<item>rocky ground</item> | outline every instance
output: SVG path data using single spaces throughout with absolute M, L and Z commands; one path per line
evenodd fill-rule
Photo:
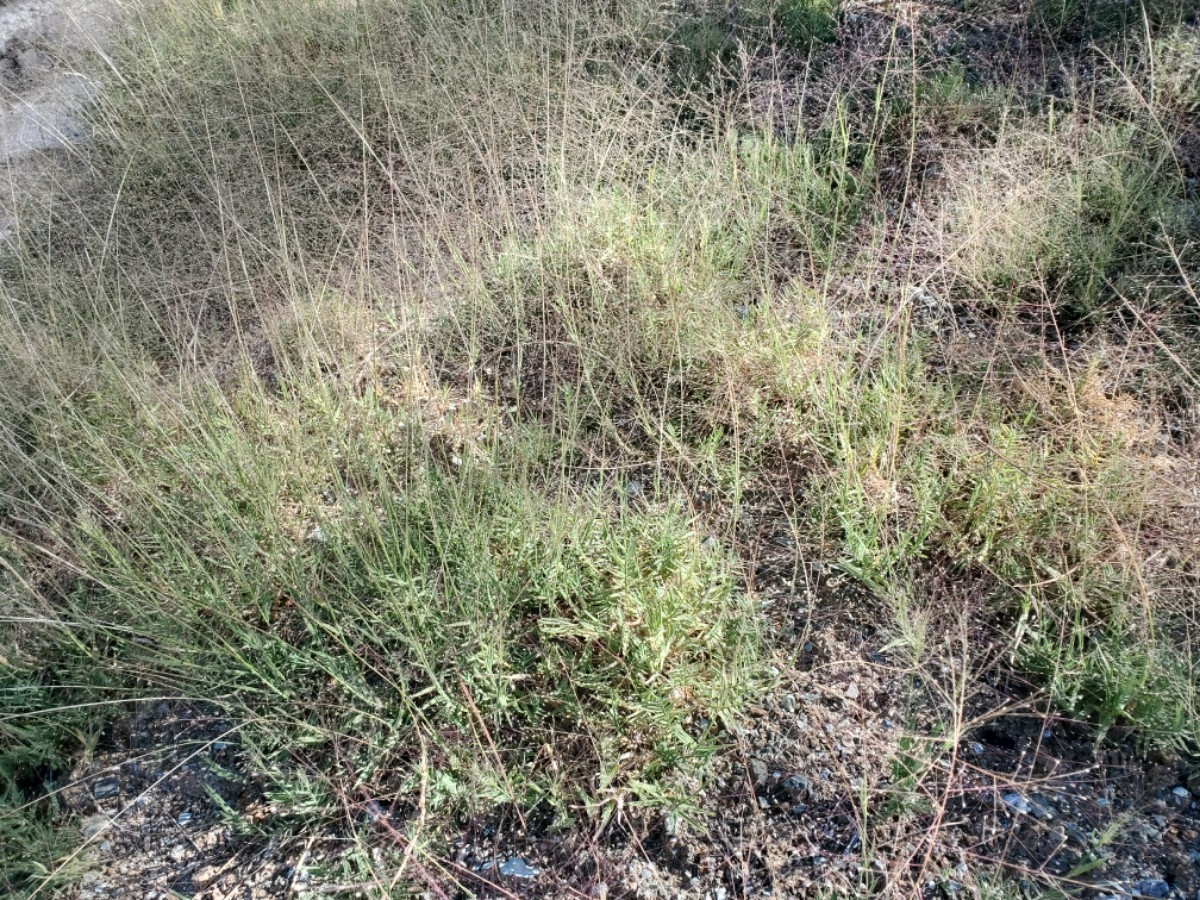
M 1101 738 L 1093 727 L 1047 714 L 985 649 L 956 658 L 948 652 L 940 681 L 919 674 L 879 639 L 870 623 L 879 617 L 871 598 L 826 572 L 786 570 L 784 551 L 762 557 L 767 580 L 761 587 L 781 651 L 779 686 L 725 739 L 735 747 L 680 817 L 620 812 L 602 829 L 565 824 L 539 810 L 510 811 L 463 824 L 458 839 L 400 864 L 429 897 L 793 898 L 830 890 L 842 895 L 879 892 L 892 883 L 917 883 L 926 897 L 978 896 L 1001 870 L 1032 896 L 1055 888 L 1096 900 L 1129 896 L 1189 900 L 1200 897 L 1200 771 L 1181 760 L 1149 759 L 1117 731 Z M 374 858 L 381 871 L 395 872 L 397 852 L 419 827 L 420 812 L 412 803 L 348 797 L 345 818 L 315 835 L 289 836 L 286 803 L 244 777 L 235 726 L 189 704 L 162 702 L 147 705 L 107 739 L 107 748 L 73 773 L 60 797 L 79 824 L 85 873 L 72 897 L 192 897 L 202 900 L 374 894 L 384 883 L 363 877 L 351 856 Z M 964 662 L 975 666 L 969 693 L 956 693 Z M 960 646 L 986 647 L 986 636 L 975 634 Z M 696 733 L 718 726 L 699 720 Z

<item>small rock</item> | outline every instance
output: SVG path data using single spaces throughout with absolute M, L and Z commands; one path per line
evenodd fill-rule
M 100 852 L 106 854 L 111 853 L 112 849 L 112 845 L 110 841 L 106 840 L 100 844 Z
M 765 782 L 769 773 L 769 768 L 766 762 L 757 758 L 750 758 L 748 765 L 749 773 L 753 781 L 756 785 Z
M 1181 806 L 1185 806 L 1191 801 L 1191 793 L 1184 786 L 1178 786 L 1172 789 L 1172 798 L 1174 803 Z
M 171 848 L 169 855 L 172 860 L 176 862 L 181 862 L 185 857 L 187 853 L 186 847 L 182 844 L 177 844 Z
M 981 756 L 984 754 L 985 750 L 984 746 L 978 742 L 973 741 L 969 742 L 968 746 L 972 754 L 976 756 Z
M 1167 898 L 1170 892 L 1170 886 L 1164 881 L 1160 879 L 1144 879 L 1135 883 L 1134 888 L 1134 892 L 1146 897 L 1157 898 Z
M 101 814 L 95 814 L 84 819 L 81 823 L 81 829 L 85 841 L 90 840 L 107 829 L 110 823 L 108 816 Z
M 184 811 L 179 814 L 177 821 L 180 826 L 187 826 L 192 820 L 193 816 L 190 811 Z
M 857 700 L 860 695 L 859 688 L 855 682 L 851 682 L 845 689 L 844 696 L 847 700 Z
M 791 775 L 785 779 L 779 784 L 779 788 L 790 795 L 795 799 L 807 793 L 808 789 L 808 781 L 801 776 L 797 775 Z
M 1089 839 L 1086 833 L 1079 827 L 1070 823 L 1064 824 L 1064 830 L 1069 841 L 1080 847 L 1086 847 L 1089 843 Z
M 523 858 L 514 856 L 509 858 L 500 865 L 499 872 L 502 876 L 523 879 L 531 879 L 540 874 L 540 870 L 536 867 L 531 865 Z
M 727 892 L 725 888 L 719 886 L 714 892 L 714 900 L 726 900 L 727 896 Z
M 1025 814 L 1030 812 L 1031 808 L 1027 800 L 1021 795 L 1015 792 L 1011 792 L 1003 795 L 1002 799 L 1005 805 L 1019 813 Z
M 1044 797 L 1037 795 L 1033 795 L 1028 800 L 1030 812 L 1037 818 L 1046 821 L 1052 821 L 1055 817 L 1056 813 L 1051 803 Z
M 198 887 L 204 888 L 215 879 L 223 871 L 217 866 L 209 865 L 201 868 L 192 875 L 192 882 Z
M 114 775 L 110 775 L 97 779 L 92 786 L 92 795 L 95 800 L 103 800 L 118 796 L 120 792 L 120 786 L 118 778 Z

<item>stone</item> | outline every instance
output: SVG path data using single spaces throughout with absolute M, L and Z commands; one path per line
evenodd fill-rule
M 1134 888 L 1134 892 L 1143 896 L 1160 899 L 1168 897 L 1170 890 L 1170 886 L 1164 881 L 1160 879 L 1144 879 L 1135 883 Z
M 95 800 L 101 800 L 113 798 L 118 796 L 120 792 L 120 786 L 118 778 L 114 775 L 100 777 L 92 783 L 92 795 Z
M 845 699 L 853 701 L 858 699 L 860 695 L 859 687 L 855 682 L 851 682 L 846 688 L 844 692 Z
M 766 781 L 769 773 L 769 768 L 766 762 L 757 758 L 750 758 L 748 766 L 750 775 L 755 784 L 761 784 Z
M 502 876 L 523 879 L 531 879 L 536 877 L 541 872 L 538 868 L 529 864 L 526 860 L 520 857 L 513 856 L 504 861 L 499 867 L 499 871 Z
M 82 834 L 85 841 L 89 841 L 106 830 L 110 824 L 110 819 L 105 814 L 95 814 L 84 819 L 81 823 Z
M 1002 799 L 1005 805 L 1011 809 L 1019 813 L 1026 814 L 1030 812 L 1031 808 L 1027 800 L 1021 794 L 1014 792 L 1010 792 L 1003 795 Z
M 801 776 L 797 775 L 791 775 L 782 781 L 779 786 L 780 789 L 788 793 L 794 799 L 804 795 L 808 790 L 808 781 Z

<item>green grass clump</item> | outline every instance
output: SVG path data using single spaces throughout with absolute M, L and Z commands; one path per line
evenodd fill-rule
M 380 789 L 415 775 L 406 763 L 424 746 L 437 751 L 435 804 L 574 802 L 584 785 L 602 785 L 601 802 L 639 798 L 637 784 L 669 793 L 670 780 L 710 750 L 684 727 L 692 718 L 729 719 L 755 688 L 758 655 L 754 609 L 734 584 L 728 559 L 668 506 L 634 510 L 596 497 L 554 498 L 537 489 L 517 450 L 482 447 L 453 464 L 426 449 L 429 438 L 405 413 L 331 394 L 318 378 L 293 375 L 285 397 L 272 398 L 251 384 L 223 399 L 203 389 L 187 400 L 140 401 L 154 389 L 144 383 L 132 397 L 113 380 L 66 422 L 49 414 L 34 433 L 61 430 L 73 449 L 57 477 L 75 490 L 75 509 L 53 524 L 57 539 L 70 547 L 75 577 L 58 600 L 63 616 L 81 626 L 75 645 L 62 648 L 58 677 L 76 680 L 100 672 L 99 694 L 142 687 L 212 700 L 247 723 L 241 734 L 270 767 L 285 770 L 296 749 L 345 769 L 342 777 Z M 117 405 L 135 410 L 119 446 L 103 423 Z M 536 763 L 547 751 L 559 762 L 551 769 Z M 31 566 L 38 564 L 37 546 L 23 548 Z
M 803 51 L 808 51 L 816 45 L 827 42 L 833 38 L 837 25 L 837 18 L 841 5 L 837 0 L 780 0 L 775 10 L 776 20 L 787 40 L 791 45 Z
M 1178 209 L 1186 203 L 1183 181 L 1169 146 L 1131 126 L 1076 125 L 1062 121 L 1037 142 L 985 156 L 982 172 L 964 184 L 951 207 L 952 239 L 962 244 L 955 268 L 971 290 L 996 298 L 1002 304 L 1050 302 L 1066 320 L 1087 316 L 1115 294 L 1117 285 L 1130 276 L 1144 275 L 1162 256 L 1155 246 L 1179 222 Z
M 1092 374 L 1073 382 L 1054 379 L 1019 389 L 986 383 L 981 394 L 931 381 L 920 364 L 920 345 L 898 346 L 885 342 L 873 363 L 827 367 L 804 388 L 813 411 L 808 432 L 827 468 L 812 484 L 818 520 L 837 522 L 844 568 L 885 596 L 903 604 L 921 596 L 923 580 L 947 567 L 965 577 L 985 571 L 992 586 L 992 600 L 1018 623 L 1012 637 L 1014 652 L 1029 669 L 1048 681 L 1054 698 L 1070 710 L 1107 724 L 1137 724 L 1152 740 L 1179 747 L 1200 738 L 1194 727 L 1196 686 L 1186 662 L 1189 650 L 1170 637 L 1178 611 L 1170 603 L 1156 610 L 1149 598 L 1158 576 L 1144 562 L 1156 553 L 1154 535 L 1169 532 L 1185 501 L 1169 487 L 1158 451 L 1159 424 L 1138 415 L 1129 397 L 1107 397 Z
M 1178 24 L 1187 14 L 1190 8 L 1177 0 L 1144 0 L 1138 3 L 1127 0 L 1037 0 L 1033 5 L 1033 19 L 1056 38 L 1083 41 L 1109 41 L 1122 38 L 1130 32 L 1135 33 L 1148 26 L 1158 28 Z

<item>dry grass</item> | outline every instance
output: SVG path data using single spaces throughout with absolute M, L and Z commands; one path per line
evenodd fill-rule
M 872 614 L 914 691 L 911 728 L 862 752 L 891 819 L 859 806 L 863 858 L 919 823 L 932 834 L 883 865 L 889 892 L 914 892 L 935 867 L 947 805 L 975 789 L 938 760 L 993 713 L 972 705 L 988 674 L 1002 668 L 1029 680 L 1028 706 L 1135 732 L 1159 753 L 1194 751 L 1196 741 L 1197 327 L 1200 317 L 1193 81 L 1181 76 L 1200 46 L 1195 27 L 1165 8 L 1089 55 L 1076 44 L 1084 13 L 1057 9 L 1054 39 L 1090 79 L 1015 103 L 1025 84 L 975 83 L 971 60 L 941 64 L 932 40 L 950 27 L 804 3 L 725 9 L 640 3 L 176 3 L 137 17 L 90 115 L 98 137 L 63 166 L 60 193 L 27 197 L 18 244 L 4 259 L 0 335 L 0 590 L 6 615 L 0 753 L 6 796 L 4 871 L 13 890 L 48 887 L 69 865 L 24 865 L 21 858 L 72 859 L 38 779 L 137 696 L 204 697 L 237 723 L 247 775 L 263 779 L 286 827 L 317 834 L 365 793 L 419 803 L 422 815 L 393 845 L 382 880 L 439 881 L 411 860 L 438 860 L 456 826 L 489 810 L 551 808 L 563 823 L 599 828 L 633 808 L 703 823 L 693 797 L 734 757 L 746 711 L 808 677 L 774 633 L 746 530 L 780 522 L 792 566 L 832 566 L 878 600 Z

